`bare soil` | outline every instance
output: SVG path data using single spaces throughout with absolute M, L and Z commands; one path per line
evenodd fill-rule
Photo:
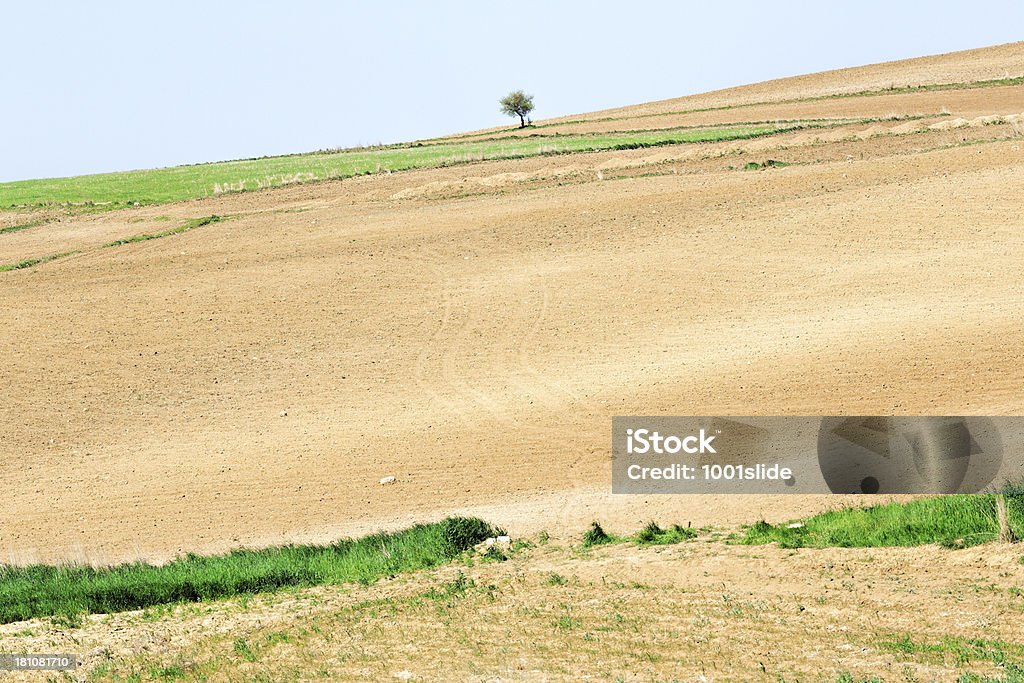
M 79 249 L 79 255 L 2 276 L 5 317 L 0 476 L 6 481 L 0 555 L 13 562 L 163 560 L 183 551 L 334 537 L 480 507 L 516 533 L 538 529 L 519 521 L 521 506 L 591 494 L 631 520 L 691 505 L 696 525 L 711 514 L 700 501 L 610 501 L 607 432 L 613 414 L 876 413 L 1014 413 L 1020 411 L 1022 312 L 1021 207 L 1015 190 L 1024 180 L 1024 140 L 1004 124 L 858 138 L 848 130 L 831 143 L 806 131 L 722 149 L 683 147 L 526 160 L 319 184 L 66 220 L 2 236 L 3 261 Z M 169 226 L 159 214 L 181 219 L 217 213 L 234 217 L 177 236 L 102 250 L 100 243 Z M 796 165 L 753 172 L 739 170 L 748 159 L 787 158 Z M 775 517 L 808 510 L 803 500 L 783 499 Z M 631 168 L 665 173 L 675 163 L 677 173 L 610 180 Z M 734 523 L 753 521 L 754 509 L 736 509 Z
M 566 133 L 782 119 L 927 116 L 794 132 L 755 140 L 526 159 L 358 178 L 87 216 L 4 214 L 0 228 L 45 218 L 45 224 L 0 236 L 0 263 L 71 251 L 78 255 L 0 275 L 3 315 L 0 420 L 0 560 L 9 563 L 163 561 L 180 553 L 336 538 L 458 514 L 474 514 L 536 541 L 543 529 L 554 539 L 502 563 L 443 568 L 366 587 L 325 588 L 158 612 L 88 617 L 81 629 L 47 621 L 0 626 L 4 649 L 86 652 L 84 673 L 160 675 L 160 667 L 180 666 L 188 677 L 467 680 L 833 679 L 844 671 L 910 680 L 953 680 L 962 672 L 997 673 L 992 657 L 963 658 L 948 640 L 1022 643 L 1019 551 L 1005 545 L 970 549 L 789 550 L 726 544 L 723 536 L 761 518 L 778 522 L 865 500 L 834 497 L 615 497 L 610 494 L 609 423 L 614 414 L 1021 414 L 1024 377 L 1023 88 L 979 88 L 736 107 L 860 90 L 1001 78 L 1024 74 L 1024 42 L 982 50 L 807 76 L 589 115 Z M 626 533 L 652 519 L 720 530 L 680 546 L 651 550 L 625 545 L 580 552 L 578 536 L 592 519 Z M 215 213 L 230 218 L 177 236 L 111 248 L 107 242 Z M 442 600 L 421 597 L 462 570 L 476 585 Z M 887 645 L 907 637 L 936 648 L 911 654 Z M 734 106 L 718 112 L 646 116 L 709 106 Z M 239 636 L 256 647 L 254 661 L 238 653 Z M 789 165 L 753 171 L 745 167 L 772 159 Z

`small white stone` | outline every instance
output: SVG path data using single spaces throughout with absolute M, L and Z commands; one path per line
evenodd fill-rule
M 800 528 L 804 527 L 804 524 L 799 522 L 795 522 L 788 525 L 787 524 L 787 528 L 793 529 Z
M 288 415 L 287 411 L 286 410 L 282 410 L 279 414 L 280 417 L 284 417 Z
M 379 482 L 382 485 L 394 484 L 397 480 L 395 476 L 387 476 L 380 479 Z

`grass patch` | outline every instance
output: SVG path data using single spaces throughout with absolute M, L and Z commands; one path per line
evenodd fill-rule
M 946 663 L 948 659 L 958 666 L 979 661 L 989 662 L 999 665 L 1010 665 L 1024 656 L 1024 645 L 995 640 L 973 639 L 962 639 L 946 637 L 936 642 L 916 641 L 909 635 L 905 634 L 888 640 L 883 640 L 878 644 L 881 649 L 908 657 L 921 658 L 927 661 Z
M 243 637 L 238 637 L 234 642 L 233 647 L 233 651 L 243 659 L 248 662 L 255 662 L 258 657 Z
M 440 589 L 436 588 L 429 589 L 424 595 L 427 598 L 433 600 L 446 600 L 464 595 L 469 588 L 475 587 L 475 582 L 467 578 L 460 570 L 456 577 L 451 581 L 442 585 Z
M 868 547 L 913 546 L 937 543 L 952 548 L 965 547 L 995 540 L 998 536 L 995 496 L 990 494 L 940 496 L 903 503 L 894 503 L 829 511 L 803 520 L 793 528 L 786 524 L 773 525 L 761 520 L 748 528 L 742 542 L 748 544 L 761 544 L 775 542 L 786 548 L 811 547 Z M 1019 536 L 1024 530 L 1024 496 L 1009 491 L 1006 499 L 1011 525 Z
M 848 672 L 842 672 L 835 679 L 836 683 L 884 683 L 883 679 L 877 677 L 865 678 L 858 678 Z
M 80 253 L 79 251 L 62 252 L 41 257 L 27 259 L 11 264 L 6 264 L 0 265 L 0 272 L 4 272 L 28 268 L 62 258 Z
M 660 528 L 656 523 L 652 521 L 633 537 L 635 541 L 638 545 L 665 545 L 679 543 L 696 537 L 697 531 L 691 528 L 686 528 L 676 524 L 667 529 Z
M 582 627 L 582 621 L 566 613 L 558 618 L 555 623 L 555 629 L 563 631 L 569 631 L 578 629 Z
M 146 241 L 183 233 L 196 228 L 224 220 L 225 218 L 215 215 L 205 217 L 191 220 L 180 226 L 168 230 L 155 233 L 141 234 L 114 241 L 103 245 L 103 247 L 113 247 L 138 242 Z
M 582 540 L 582 544 L 584 548 L 616 542 L 618 539 L 606 532 L 597 521 L 593 521 L 591 526 L 584 534 Z
M 557 573 L 551 572 L 545 582 L 547 586 L 562 586 L 568 584 L 568 579 Z
M 770 168 L 780 168 L 790 165 L 786 162 L 770 159 L 769 159 L 762 163 L 754 161 L 747 163 L 744 167 L 745 170 L 760 170 Z
M 100 174 L 63 178 L 17 181 L 0 184 L 0 207 L 60 205 L 103 210 L 135 205 L 160 204 L 212 196 L 222 193 L 261 189 L 296 183 L 418 168 L 439 167 L 493 160 L 608 150 L 620 150 L 668 145 L 754 138 L 797 129 L 831 125 L 815 123 L 770 124 L 560 136 L 550 138 L 497 138 L 488 140 L 435 143 L 418 143 L 201 164 L 159 169 Z
M 476 518 L 450 518 L 434 524 L 418 525 L 400 532 L 375 534 L 358 540 L 343 540 L 330 545 L 293 545 L 260 550 L 237 550 L 225 555 L 203 557 L 191 554 L 161 566 L 135 563 L 100 569 L 90 567 L 37 565 L 25 567 L 0 567 L 0 624 L 47 616 L 72 620 L 81 613 L 110 613 L 165 604 L 204 601 L 277 590 L 282 588 L 358 582 L 365 584 L 401 572 L 431 567 L 449 561 L 499 530 Z
M 5 234 L 18 232 L 27 229 L 45 224 L 46 220 L 41 219 L 39 220 L 31 221 L 26 223 L 0 228 L 0 235 Z
M 585 549 L 600 545 L 615 543 L 631 540 L 640 546 L 663 545 L 674 544 L 695 538 L 698 533 L 696 529 L 686 528 L 676 524 L 666 529 L 661 528 L 656 522 L 651 521 L 642 529 L 631 537 L 621 537 L 607 533 L 598 522 L 594 521 L 591 526 L 584 534 L 582 538 L 582 547 Z
M 1024 683 L 1024 665 L 1017 663 L 1008 663 L 1004 665 L 1000 665 L 1006 674 L 999 676 L 988 676 L 971 673 L 966 673 L 962 675 L 957 679 L 958 683 Z

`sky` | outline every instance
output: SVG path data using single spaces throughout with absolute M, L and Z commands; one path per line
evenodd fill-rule
M 496 101 L 510 90 L 523 89 L 535 96 L 535 119 L 657 100 L 791 75 L 1023 40 L 1024 2 L 993 0 L 977 13 L 961 1 L 910 2 L 863 0 L 855 3 L 742 1 L 725 3 L 633 0 L 626 2 L 385 2 L 303 1 L 52 2 L 7 3 L 0 15 L 0 181 L 155 167 L 408 140 L 505 124 Z

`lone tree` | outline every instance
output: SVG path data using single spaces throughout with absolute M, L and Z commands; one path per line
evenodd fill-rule
M 510 92 L 510 93 L 500 100 L 501 112 L 511 116 L 519 116 L 521 124 L 520 128 L 526 128 L 526 116 L 534 109 L 533 96 L 526 94 L 521 90 Z

